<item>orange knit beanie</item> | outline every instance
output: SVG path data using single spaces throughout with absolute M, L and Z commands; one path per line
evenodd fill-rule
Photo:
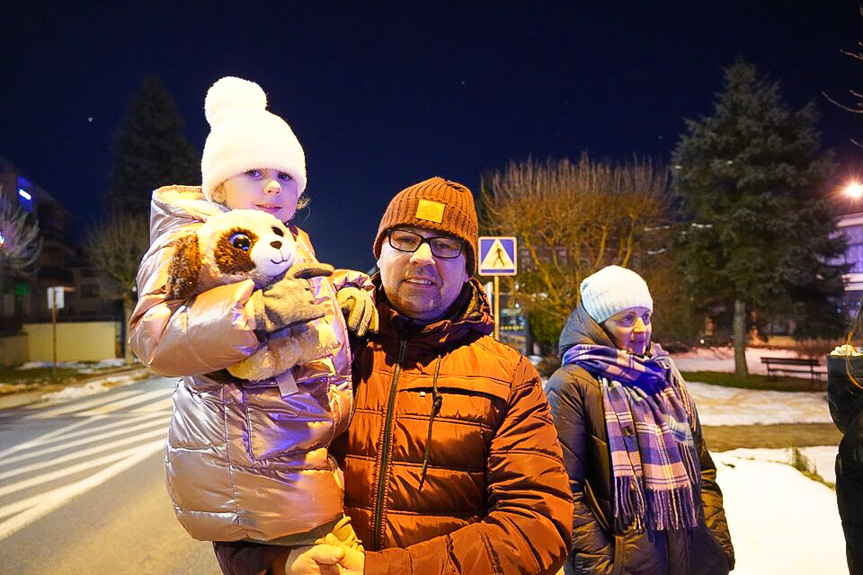
M 376 258 L 380 257 L 381 247 L 387 231 L 401 225 L 415 226 L 452 235 L 465 241 L 466 269 L 469 275 L 474 274 L 476 262 L 478 226 L 473 197 L 469 189 L 461 184 L 438 177 L 434 177 L 402 190 L 392 199 L 380 223 L 378 232 L 373 247 L 373 252 Z

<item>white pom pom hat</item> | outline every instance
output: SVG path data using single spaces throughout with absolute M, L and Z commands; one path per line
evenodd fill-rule
M 642 307 L 653 311 L 653 301 L 646 283 L 635 271 L 613 265 L 601 269 L 583 280 L 580 287 L 582 305 L 590 316 L 600 324 L 620 312 L 633 307 Z
M 262 88 L 256 83 L 235 77 L 223 77 L 209 89 L 205 101 L 205 116 L 211 127 L 210 133 L 206 140 L 201 161 L 203 192 L 208 199 L 212 200 L 213 191 L 226 180 L 238 174 L 253 169 L 276 169 L 287 173 L 297 182 L 299 195 L 305 190 L 307 181 L 304 151 L 289 125 L 280 117 L 267 111 L 267 98 Z

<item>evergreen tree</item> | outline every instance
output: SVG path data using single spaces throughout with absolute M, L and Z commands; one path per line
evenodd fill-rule
M 129 214 L 148 213 L 152 191 L 165 184 L 200 184 L 200 168 L 198 156 L 183 134 L 183 122 L 176 109 L 175 103 L 159 77 L 147 77 L 130 103 L 127 117 L 114 135 L 112 165 L 108 198 L 108 207 L 111 214 L 125 213 Z
M 135 278 L 137 267 L 149 244 L 148 222 L 150 202 L 153 190 L 163 185 L 200 183 L 200 167 L 197 155 L 182 133 L 183 122 L 170 95 L 159 78 L 150 77 L 145 79 L 130 104 L 127 116 L 114 135 L 112 167 L 108 195 L 108 218 L 90 230 L 87 242 L 87 253 L 92 264 L 119 286 L 117 297 L 123 301 L 124 324 L 127 325 L 136 299 Z M 126 345 L 125 354 L 127 361 L 132 361 L 131 352 Z
M 779 317 L 798 321 L 798 335 L 823 335 L 825 326 L 840 330 L 843 323 L 831 301 L 841 296 L 843 267 L 829 264 L 844 250 L 843 241 L 835 235 L 835 219 L 825 191 L 833 171 L 832 154 L 819 152 L 818 115 L 813 103 L 793 112 L 782 98 L 779 85 L 759 75 L 753 65 L 740 61 L 724 70 L 724 87 L 715 99 L 713 116 L 687 121 L 688 134 L 682 135 L 673 154 L 673 187 L 682 200 L 686 221 L 677 251 L 682 259 L 681 269 L 703 307 L 732 311 L 736 373 L 743 378 L 747 375 L 745 359 L 748 321 L 755 311 L 760 321 Z

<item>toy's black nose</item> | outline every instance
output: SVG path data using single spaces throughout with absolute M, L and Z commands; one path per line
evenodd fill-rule
M 276 241 L 272 241 L 270 245 L 276 249 L 280 249 L 282 245 L 282 242 L 278 240 L 274 240 Z

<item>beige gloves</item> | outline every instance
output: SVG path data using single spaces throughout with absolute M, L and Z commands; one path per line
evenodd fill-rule
M 378 329 L 378 313 L 373 298 L 369 292 L 352 286 L 341 288 L 337 293 L 338 303 L 345 317 L 348 328 L 358 336 L 362 337 L 368 333 L 376 333 Z
M 307 280 L 314 277 L 329 277 L 333 272 L 333 267 L 327 264 L 296 264 L 287 271 L 284 277 L 272 285 L 255 292 L 251 298 L 255 312 L 258 330 L 269 333 L 295 323 L 302 323 L 323 317 L 327 311 L 325 305 L 315 303 Z

